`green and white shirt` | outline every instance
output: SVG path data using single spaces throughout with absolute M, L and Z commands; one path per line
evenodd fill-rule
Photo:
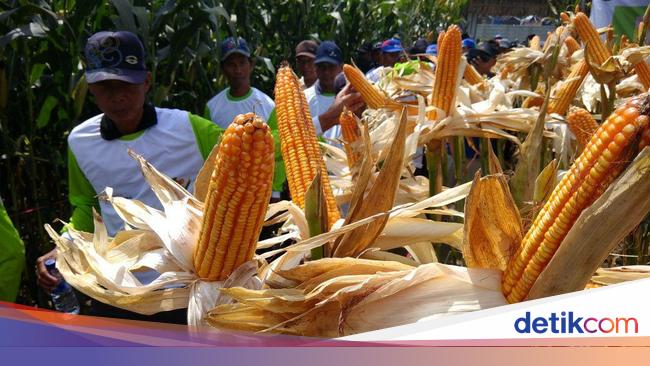
M 235 97 L 230 94 L 230 88 L 226 88 L 207 102 L 205 116 L 224 129 L 229 126 L 237 115 L 252 112 L 264 119 L 268 123 L 272 112 L 275 107 L 274 101 L 268 96 L 256 88 L 251 87 L 248 93 L 241 97 Z
M 207 102 L 204 113 L 204 117 L 211 120 L 219 126 L 225 129 L 229 126 L 237 115 L 253 112 L 262 118 L 271 128 L 275 143 L 275 163 L 273 185 L 273 198 L 279 198 L 286 178 L 285 168 L 281 154 L 278 129 L 277 124 L 277 118 L 274 101 L 264 93 L 253 87 L 251 87 L 248 93 L 242 97 L 233 97 L 230 93 L 230 88 L 225 89 Z
M 110 236 L 114 235 L 123 227 L 123 223 L 109 202 L 98 202 L 97 195 L 108 187 L 112 187 L 115 196 L 139 200 L 152 207 L 162 209 L 161 204 L 141 174 L 138 163 L 128 155 L 127 148 L 141 155 L 161 172 L 172 178 L 191 191 L 200 168 L 224 130 L 209 121 L 181 110 L 155 108 L 157 121 L 152 126 L 132 134 L 109 140 L 103 138 L 100 131 L 100 126 L 103 114 L 91 118 L 74 128 L 68 138 L 69 199 L 73 207 L 71 223 L 75 229 L 89 232 L 93 232 L 92 207 L 99 209 Z

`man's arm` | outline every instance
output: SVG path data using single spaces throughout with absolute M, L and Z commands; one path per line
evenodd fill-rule
M 345 107 L 354 112 L 363 107 L 364 103 L 360 93 L 353 90 L 351 84 L 347 84 L 336 96 L 334 101 L 327 111 L 319 116 L 318 117 L 318 121 L 320 124 L 321 131 L 324 132 L 328 130 L 334 126 L 339 124 L 339 117 Z
M 92 212 L 93 206 L 99 213 L 100 209 L 97 197 L 97 193 L 82 171 L 77 162 L 72 150 L 68 148 L 68 179 L 69 201 L 72 207 L 72 215 L 70 219 L 71 226 L 76 230 L 87 232 L 94 232 L 94 224 Z
M 214 146 L 218 144 L 223 133 L 224 129 L 219 126 L 215 123 L 207 119 L 190 113 L 189 115 L 189 119 L 193 129 L 199 150 L 204 160 L 208 157 Z

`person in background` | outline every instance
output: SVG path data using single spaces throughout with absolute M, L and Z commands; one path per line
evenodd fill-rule
M 275 162 L 272 201 L 279 201 L 284 190 L 284 181 L 286 177 L 285 169 L 281 155 L 274 101 L 264 93 L 256 88 L 252 87 L 250 82 L 254 64 L 248 45 L 244 39 L 229 37 L 224 40 L 221 45 L 221 69 L 230 85 L 207 102 L 204 116 L 225 130 L 238 115 L 252 112 L 261 117 L 270 127 L 276 143 L 275 156 Z
M 372 53 L 373 47 L 372 43 L 367 42 L 357 49 L 357 57 L 355 62 L 357 67 L 365 74 L 366 73 L 377 66 L 373 61 Z
M 382 77 L 384 73 L 384 69 L 388 67 L 393 67 L 395 63 L 404 61 L 406 59 L 403 48 L 399 39 L 395 38 L 391 38 L 382 42 L 381 52 L 382 66 L 376 68 L 370 71 L 366 74 L 366 78 L 370 81 L 374 83 L 378 82 Z
M 503 38 L 497 41 L 498 45 L 499 54 L 501 54 L 506 53 L 511 51 L 513 46 L 511 42 L 507 39 L 505 38 Z
M 409 52 L 409 57 L 412 59 L 418 59 L 417 55 L 423 54 L 426 53 L 426 50 L 429 45 L 427 41 L 422 38 L 418 38 L 409 49 L 408 54 Z M 425 59 L 421 57 L 420 56 L 420 60 L 425 61 Z
M 466 56 L 468 63 L 472 64 L 477 71 L 481 74 L 486 76 L 489 78 L 493 76 L 492 68 L 496 63 L 496 50 L 492 49 L 488 44 L 484 43 L 478 47 L 470 50 L 468 52 L 465 56 Z
M 433 56 L 437 56 L 437 44 L 432 44 L 426 47 L 425 53 Z
M 396 62 L 402 62 L 406 59 L 402 45 L 400 40 L 396 38 L 392 38 L 387 40 L 382 43 L 382 66 L 387 67 L 393 67 Z
M 470 50 L 476 48 L 476 44 L 474 40 L 470 38 L 466 38 L 462 40 L 462 54 L 466 54 Z
M 275 107 L 274 102 L 271 98 L 256 88 L 252 87 L 250 82 L 254 64 L 248 45 L 244 39 L 240 38 L 228 37 L 221 43 L 221 69 L 228 82 L 228 87 L 209 100 L 206 105 L 205 116 L 224 129 L 228 127 L 237 115 L 253 112 L 268 122 Z
M 109 32 L 103 31 L 90 36 L 85 47 L 85 76 L 89 90 L 102 113 L 89 119 L 75 127 L 68 137 L 68 178 L 69 200 L 72 207 L 72 216 L 68 222 L 76 230 L 93 233 L 94 229 L 92 208 L 100 212 L 109 236 L 113 237 L 124 228 L 124 223 L 110 203 L 96 198 L 108 187 L 112 187 L 114 196 L 138 200 L 151 207 L 162 210 L 162 205 L 145 180 L 136 161 L 128 155 L 128 148 L 143 156 L 160 171 L 192 192 L 197 173 L 224 131 L 210 121 L 182 110 L 156 107 L 147 101 L 147 95 L 152 85 L 152 74 L 146 69 L 144 46 L 135 34 L 124 31 Z M 92 299 L 90 315 L 187 324 L 186 308 L 147 316 L 114 307 Z M 56 257 L 56 249 L 37 259 L 37 276 L 39 285 L 49 293 L 57 284 L 59 279 L 49 274 L 44 264 L 45 260 Z M 158 273 L 152 270 L 133 273 L 144 284 L 149 283 L 158 277 Z M 70 238 L 65 232 L 62 236 Z
M 315 61 L 318 78 L 317 82 L 311 87 L 305 90 L 305 94 L 317 135 L 332 140 L 340 138 L 341 134 L 341 129 L 339 123 L 339 118 L 344 106 L 354 112 L 363 107 L 364 104 L 360 94 L 352 89 L 349 83 L 336 95 L 336 77 L 341 73 L 343 64 L 342 53 L 339 47 L 332 41 L 324 41 L 318 47 Z
M 25 254 L 24 245 L 17 231 L 11 221 L 5 208 L 1 196 L 0 199 L 0 301 L 9 302 L 15 302 L 18 294 L 23 270 L 25 265 Z
M 370 71 L 375 68 L 380 66 L 382 63 L 382 55 L 381 48 L 382 42 L 377 42 L 373 44 L 371 54 L 373 67 L 369 70 L 367 71 Z
M 297 45 L 295 51 L 296 68 L 301 76 L 300 80 L 303 90 L 312 86 L 317 79 L 317 77 L 314 63 L 315 55 L 318 45 L 315 41 L 309 40 L 304 40 Z

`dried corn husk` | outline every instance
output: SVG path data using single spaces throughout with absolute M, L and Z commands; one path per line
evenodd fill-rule
M 463 256 L 469 268 L 485 268 L 505 270 L 507 264 L 519 245 L 523 237 L 523 230 L 518 210 L 510 194 L 507 183 L 503 175 L 496 175 L 480 178 L 481 174 L 477 173 L 465 204 L 465 216 L 463 252 Z
M 412 269 L 399 270 L 401 264 L 390 264 L 393 268 L 382 267 L 383 271 L 373 273 L 369 261 L 346 258 L 346 270 L 342 273 L 354 273 L 350 275 L 337 275 L 338 265 L 333 270 L 328 258 L 305 264 L 312 269 L 306 271 L 300 266 L 282 274 L 293 279 L 294 287 L 260 290 L 250 290 L 239 288 L 221 290 L 239 302 L 234 304 L 218 306 L 208 314 L 208 322 L 213 326 L 224 329 L 270 332 L 319 337 L 333 337 L 347 335 L 411 323 L 420 320 L 477 310 L 506 304 L 500 290 L 500 271 L 478 270 L 432 263 Z M 320 281 L 310 281 L 309 275 L 322 277 Z

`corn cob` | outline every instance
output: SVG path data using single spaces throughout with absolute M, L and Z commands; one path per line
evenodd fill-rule
M 466 81 L 471 85 L 476 85 L 481 83 L 485 80 L 483 78 L 474 67 L 470 64 L 468 64 L 464 71 L 464 75 L 463 76 Z
M 568 109 L 584 79 L 589 71 L 586 61 L 583 59 L 572 67 L 572 70 L 567 79 L 559 88 L 555 94 L 555 97 L 549 102 L 548 111 L 550 113 L 556 113 L 561 115 L 565 115 Z
M 522 105 L 523 108 L 540 107 L 541 107 L 544 101 L 545 89 L 544 85 L 540 83 L 537 87 L 535 91 L 535 93 L 539 94 L 541 96 L 528 96 L 524 101 Z
M 360 70 L 353 66 L 344 63 L 343 69 L 346 79 L 349 80 L 352 85 L 361 95 L 364 101 L 370 108 L 374 109 L 385 108 L 385 107 L 389 108 L 398 109 L 400 105 L 387 96 L 375 86 L 370 83 L 361 72 Z
M 569 14 L 565 12 L 561 12 L 560 14 L 560 18 L 563 24 L 564 23 L 570 23 L 571 21 Z
M 344 148 L 346 153 L 349 168 L 352 169 L 358 159 L 358 154 L 355 154 L 351 146 L 351 144 L 355 143 L 359 138 L 360 134 L 356 118 L 352 112 L 346 109 L 341 113 L 341 114 L 339 119 L 342 131 L 342 136 L 344 144 Z
M 650 146 L 650 127 L 646 126 L 646 128 L 642 131 L 640 140 L 639 145 L 639 149 L 641 150 L 645 148 L 646 147 Z
M 512 64 L 506 64 L 501 70 L 499 74 L 499 78 L 502 80 L 503 80 L 507 79 L 510 72 L 513 71 L 514 67 Z
M 578 108 L 567 115 L 567 122 L 568 126 L 572 133 L 576 136 L 579 146 L 584 147 L 589 141 L 594 133 L 598 128 L 599 125 L 588 111 L 582 108 Z
M 642 61 L 634 65 L 634 68 L 640 82 L 641 82 L 644 87 L 646 91 L 650 88 L 650 68 L 644 60 L 642 60 Z
M 619 46 L 619 50 L 623 50 L 630 47 L 631 46 L 629 38 L 624 34 L 622 35 L 621 36 Z
M 328 218 L 328 227 L 332 226 L 340 217 L 340 213 L 333 195 L 326 168 L 317 139 L 306 98 L 300 87 L 299 81 L 297 77 L 289 66 L 283 66 L 278 71 L 276 79 L 275 94 L 276 108 L 282 155 L 285 164 L 290 193 L 293 201 L 303 209 L 305 202 L 305 194 L 316 174 L 317 170 L 320 170 L 323 188 L 327 202 Z
M 567 48 L 567 57 L 571 57 L 572 54 L 581 48 L 579 43 L 572 36 L 568 36 L 565 40 L 565 44 Z
M 245 262 L 253 258 L 258 238 L 271 194 L 274 165 L 274 142 L 269 128 L 259 117 L 252 113 L 238 115 L 225 132 L 218 151 L 215 168 L 210 181 L 198 244 L 193 257 L 195 269 L 200 278 L 210 281 L 226 279 L 232 271 Z
M 611 171 L 617 162 L 628 153 L 641 129 L 647 126 L 650 100 L 647 94 L 639 99 L 632 101 L 616 110 L 597 130 L 566 176 L 561 180 L 536 218 L 506 270 L 502 282 L 502 290 L 508 301 L 512 303 L 525 299 L 536 280 L 544 269 L 570 229 L 584 209 L 593 203 L 613 179 Z M 615 169 L 618 173 L 621 169 Z
M 584 13 L 578 12 L 573 20 L 573 24 L 578 34 L 583 42 L 588 45 L 587 51 L 588 55 L 592 62 L 596 63 L 598 65 L 602 65 L 608 58 L 612 56 L 611 51 L 605 47 L 595 28 L 587 16 Z
M 454 104 L 456 92 L 456 84 L 461 54 L 461 32 L 457 25 L 452 25 L 446 31 L 439 45 L 438 52 L 438 60 L 432 94 L 432 105 L 440 109 L 444 112 L 445 116 L 449 116 Z
M 540 47 L 541 41 L 540 36 L 536 35 L 530 40 L 529 44 L 529 48 L 536 51 L 540 51 L 541 49 L 541 45 Z
M 438 54 L 440 54 L 439 51 L 440 51 L 439 48 L 441 45 L 446 33 L 444 30 L 440 32 L 437 39 L 438 50 Z

